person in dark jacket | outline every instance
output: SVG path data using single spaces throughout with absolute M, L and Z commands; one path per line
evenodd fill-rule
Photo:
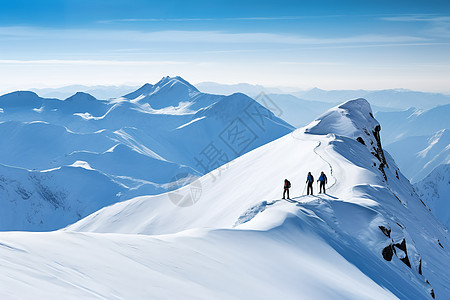
M 287 199 L 290 199 L 289 192 L 289 188 L 291 187 L 291 183 L 286 179 L 285 179 L 284 183 L 284 187 L 283 198 L 281 199 L 285 199 L 285 196 L 287 192 Z
M 307 195 L 313 195 L 313 186 L 314 178 L 311 173 L 312 172 L 308 172 L 306 183 L 307 183 Z
M 319 184 L 319 193 L 322 193 L 322 189 L 324 194 L 325 192 L 325 185 L 327 182 L 327 178 L 323 171 L 322 171 L 320 176 L 318 180 Z

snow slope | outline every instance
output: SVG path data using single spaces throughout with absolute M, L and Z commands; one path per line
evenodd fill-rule
M 450 120 L 447 118 L 450 113 L 450 104 L 440 105 L 428 110 L 423 110 L 412 108 L 403 111 L 391 112 L 379 112 L 375 115 L 386 131 L 383 134 L 383 138 L 386 145 L 401 140 L 402 138 L 414 136 L 429 136 L 443 129 L 450 129 Z
M 437 167 L 425 178 L 414 185 L 415 190 L 424 202 L 428 205 L 439 220 L 449 228 L 450 228 L 450 164 L 444 164 Z
M 365 274 L 345 259 L 324 241 L 300 229 L 294 223 L 284 228 L 285 234 L 253 230 L 195 230 L 176 235 L 156 236 L 112 234 L 93 234 L 60 232 L 44 233 L 0 233 L 0 252 L 2 259 L 0 278 L 0 296 L 4 299 L 180 299 L 277 299 L 282 296 L 293 300 L 302 297 L 312 299 L 396 299 L 389 291 L 379 286 Z
M 109 179 L 95 183 L 103 192 L 103 183 L 111 181 L 121 186 L 120 197 L 113 197 L 108 193 L 95 195 L 103 201 L 94 202 L 110 204 L 112 200 L 159 193 L 170 189 L 206 173 L 244 153 L 291 132 L 294 128 L 277 117 L 267 109 L 243 94 L 234 94 L 229 96 L 213 95 L 201 93 L 194 87 L 180 77 L 165 77 L 154 85 L 146 84 L 134 92 L 115 99 L 99 100 L 88 94 L 79 92 L 64 100 L 42 98 L 31 92 L 16 92 L 0 96 L 0 139 L 0 164 L 36 171 L 61 168 L 61 173 L 67 172 L 65 166 L 70 166 L 79 161 L 85 162 L 93 169 Z M 14 202 L 29 207 L 24 211 L 40 209 L 38 203 L 46 200 L 37 196 L 26 202 L 20 194 L 11 190 L 5 197 L 5 203 Z M 0 219 L 0 228 L 13 230 L 26 228 L 8 221 Z M 42 218 L 43 224 L 37 222 L 35 230 L 53 230 L 56 223 L 46 224 L 48 218 Z M 80 193 L 84 188 L 80 181 L 74 179 L 69 193 Z M 63 227 L 76 220 L 71 217 L 61 217 L 61 221 L 70 219 L 70 223 L 60 223 Z M 73 215 L 67 206 L 60 214 Z M 80 198 L 80 206 L 89 198 Z M 16 180 L 15 176 L 5 179 L 11 181 Z M 27 230 L 33 230 L 32 226 L 26 226 Z M 14 217 L 21 218 L 16 211 Z M 1 210 L 9 210 L 8 205 Z M 88 214 L 80 214 L 80 219 Z M 85 210 L 74 208 L 77 212 Z
M 110 205 L 118 201 L 126 199 L 120 196 L 128 190 L 104 174 L 91 168 L 87 162 L 78 161 L 73 165 L 40 172 L 0 165 L 0 221 L 0 230 L 26 230 L 31 231 L 56 230 L 74 222 L 85 216 L 90 214 L 105 206 Z
M 363 99 L 350 101 L 330 110 L 308 126 L 254 150 L 232 161 L 227 169 L 219 169 L 176 191 L 160 195 L 139 197 L 107 207 L 68 227 L 61 235 L 83 236 L 81 232 L 94 237 L 101 236 L 112 240 L 130 234 L 139 240 L 156 238 L 164 240 L 169 239 L 177 256 L 168 256 L 162 261 L 164 273 L 179 267 L 182 281 L 192 281 L 217 292 L 216 282 L 223 282 L 234 287 L 235 275 L 228 277 L 226 270 L 230 265 L 237 269 L 236 273 L 251 274 L 251 278 L 267 282 L 258 288 L 251 284 L 246 290 L 254 297 L 271 298 L 272 294 L 261 287 L 275 280 L 274 290 L 282 281 L 285 293 L 294 297 L 351 299 L 396 297 L 403 299 L 447 299 L 450 294 L 450 275 L 447 267 L 450 263 L 448 232 L 420 200 L 389 154 L 383 151 L 379 134 L 380 126 L 371 113 L 370 105 Z M 323 170 L 329 175 L 328 195 L 303 196 L 306 173 L 310 171 L 316 175 Z M 182 240 L 192 238 L 202 245 L 189 248 L 207 257 L 212 256 L 216 263 L 202 265 L 190 273 L 191 256 L 186 254 Z M 361 273 L 342 278 L 336 273 L 342 259 L 357 268 Z M 280 200 L 284 178 L 289 178 L 293 185 L 291 192 L 294 200 Z M 379 287 L 366 294 L 367 285 L 355 284 L 348 290 L 347 282 L 369 279 Z M 241 291 L 238 284 L 236 288 L 229 288 L 213 295 L 225 298 Z M 230 239 L 224 244 L 216 241 L 215 236 L 226 236 Z M 276 251 L 265 243 L 266 239 L 282 248 Z M 263 253 L 268 253 L 263 263 L 256 263 Z M 318 273 L 326 278 L 326 283 L 316 278 Z M 181 292 L 175 289 L 171 295 L 180 296 Z M 244 247 L 248 251 L 236 251 L 236 247 Z M 138 246 L 133 254 L 141 257 Z M 246 235 L 261 237 L 253 239 Z M 197 272 L 206 272 L 199 277 Z
M 396 159 L 396 161 L 404 173 L 410 180 L 413 184 L 423 179 L 437 167 L 441 165 L 450 163 L 450 129 L 443 129 L 438 131 L 430 136 L 418 136 L 408 137 L 386 146 L 386 148 Z
M 376 116 L 383 128 L 382 136 L 385 147 L 394 158 L 405 175 L 410 179 L 412 183 L 416 183 L 424 178 L 435 168 L 440 165 L 449 163 L 450 139 L 450 125 L 448 117 L 450 113 L 450 104 L 435 107 L 428 110 L 420 110 L 413 108 L 407 110 L 395 112 L 378 112 Z

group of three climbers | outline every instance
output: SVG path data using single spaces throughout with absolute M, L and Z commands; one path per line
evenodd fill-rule
M 310 171 L 309 173 L 308 171 L 307 180 L 306 178 L 307 191 L 307 195 L 312 195 L 313 193 L 313 188 L 314 178 Z M 319 182 L 319 193 L 325 193 L 325 185 L 327 182 L 327 178 L 323 171 L 322 171 L 320 176 L 317 182 Z M 284 187 L 283 198 L 284 200 L 287 193 L 287 199 L 290 199 L 289 194 L 289 189 L 291 186 L 291 182 L 287 179 L 285 179 L 284 183 Z

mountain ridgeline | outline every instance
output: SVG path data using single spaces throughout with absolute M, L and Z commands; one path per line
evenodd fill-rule
M 247 231 L 255 231 L 295 249 L 299 256 L 304 255 L 315 261 L 315 269 L 329 258 L 321 256 L 324 251 L 320 243 L 324 241 L 336 254 L 355 266 L 378 285 L 393 294 L 381 296 L 365 295 L 357 288 L 352 289 L 352 296 L 338 290 L 343 287 L 330 287 L 330 282 L 321 282 L 321 288 L 308 295 L 313 298 L 325 297 L 326 291 L 335 290 L 343 299 L 356 298 L 373 299 L 395 297 L 402 299 L 445 299 L 450 293 L 450 279 L 446 265 L 450 264 L 448 232 L 420 199 L 407 179 L 403 175 L 390 155 L 382 147 L 380 137 L 381 127 L 373 115 L 369 103 L 363 99 L 355 99 L 329 110 L 310 124 L 241 156 L 236 159 L 217 176 L 204 175 L 194 182 L 175 191 L 158 195 L 139 197 L 107 207 L 66 228 L 67 232 L 109 233 L 176 236 L 181 239 L 197 228 L 206 228 L 216 233 L 204 233 L 195 235 L 198 239 L 215 240 L 217 235 L 237 238 Z M 322 170 L 329 175 L 328 193 L 304 197 L 304 184 L 308 171 L 318 175 Z M 292 199 L 281 200 L 282 184 L 287 177 L 292 183 L 291 193 Z M 315 275 L 303 265 L 297 267 L 288 263 L 284 268 L 297 270 L 292 274 Z M 296 282 L 295 286 L 288 287 L 300 295 L 304 295 L 305 291 L 297 288 L 303 284 Z M 271 260 L 278 261 L 277 254 Z
M 99 100 L 88 94 L 79 92 L 64 100 L 42 98 L 33 92 L 21 91 L 0 96 L 0 135 L 3 141 L 0 145 L 0 188 L 0 207 L 11 216 L 0 220 L 0 230 L 52 230 L 64 227 L 109 204 L 141 195 L 155 194 L 170 190 L 226 164 L 241 155 L 292 131 L 293 127 L 277 117 L 273 113 L 244 94 L 235 94 L 228 96 L 204 94 L 180 77 L 165 77 L 154 85 L 146 84 L 134 92 L 118 98 L 107 100 Z M 114 186 L 106 194 L 102 187 L 93 193 L 84 194 L 86 174 L 98 180 L 89 181 L 92 186 Z M 70 173 L 71 184 L 54 184 L 69 176 L 65 173 Z M 39 186 L 45 186 L 50 199 L 41 195 Z M 15 188 L 6 182 L 18 182 Z M 52 198 L 58 198 L 58 202 L 47 201 Z M 39 185 L 32 179 L 38 176 Z M 27 199 L 22 198 L 24 194 L 29 195 Z M 48 176 L 39 176 L 42 172 Z
M 374 117 L 370 104 L 364 99 L 351 100 L 330 109 L 306 126 L 296 130 L 252 99 L 240 93 L 224 96 L 202 93 L 183 79 L 166 77 L 154 85 L 148 84 L 125 96 L 105 101 L 80 92 L 65 100 L 39 98 L 35 93 L 19 92 L 0 96 L 0 134 L 7 142 L 0 144 L 0 204 L 2 208 L 1 229 L 38 231 L 64 228 L 60 231 L 40 233 L 0 233 L 0 257 L 8 257 L 0 267 L 1 297 L 43 298 L 64 293 L 75 299 L 90 297 L 138 299 L 147 297 L 172 298 L 262 298 L 355 299 L 445 299 L 450 295 L 450 245 L 448 231 L 435 217 L 382 145 L 380 124 Z M 323 171 L 328 177 L 327 194 L 303 195 L 307 172 L 318 175 Z M 291 199 L 281 199 L 284 178 L 291 181 Z

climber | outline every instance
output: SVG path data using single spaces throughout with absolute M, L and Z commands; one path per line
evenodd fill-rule
M 320 176 L 318 180 L 317 180 L 319 183 L 319 193 L 322 193 L 322 189 L 323 189 L 323 193 L 325 193 L 325 185 L 327 182 L 327 178 L 323 171 L 322 171 Z
M 284 183 L 284 187 L 283 198 L 281 199 L 285 199 L 286 192 L 287 194 L 287 199 L 290 199 L 289 193 L 289 189 L 291 186 L 290 180 L 289 182 L 287 179 L 285 179 Z
M 314 178 L 311 173 L 312 172 L 308 172 L 307 181 L 306 179 L 307 187 L 307 195 L 313 194 L 313 186 Z

